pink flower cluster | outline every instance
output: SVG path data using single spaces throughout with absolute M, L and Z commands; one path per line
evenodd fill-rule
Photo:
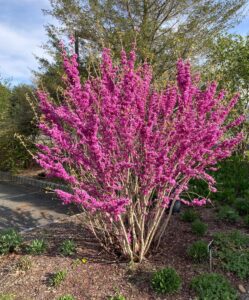
M 143 199 L 156 193 L 156 199 L 143 202 L 151 208 L 151 201 L 159 201 L 164 208 L 174 199 L 180 199 L 182 192 L 188 190 L 188 183 L 191 178 L 203 179 L 208 182 L 210 190 L 214 190 L 215 180 L 207 173 L 208 169 L 215 167 L 217 161 L 228 157 L 242 139 L 242 134 L 232 137 L 227 133 L 230 127 L 237 126 L 243 121 L 243 116 L 227 125 L 226 118 L 238 100 L 238 94 L 226 105 L 224 101 L 225 91 L 217 92 L 217 83 L 209 83 L 205 89 L 200 89 L 191 75 L 189 64 L 179 60 L 177 64 L 177 84 L 158 91 L 153 87 L 151 67 L 147 64 L 135 68 L 136 55 L 133 50 L 128 57 L 122 50 L 120 64 L 114 65 L 109 49 L 103 49 L 101 75 L 95 78 L 91 77 L 82 84 L 78 70 L 76 55 L 68 56 L 64 49 L 62 53 L 66 75 L 64 79 L 66 86 L 63 102 L 59 105 L 53 103 L 46 92 L 39 90 L 40 109 L 44 117 L 39 126 L 41 131 L 52 140 L 52 146 L 38 145 L 39 152 L 36 161 L 52 175 L 64 179 L 71 187 L 71 193 L 56 190 L 57 195 L 66 203 L 76 202 L 89 211 L 101 211 L 117 219 L 137 199 Z M 190 203 L 184 202 L 189 205 L 205 205 L 206 199 L 195 199 Z

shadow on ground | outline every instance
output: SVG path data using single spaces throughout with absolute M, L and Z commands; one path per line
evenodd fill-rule
M 0 229 L 13 227 L 12 228 L 23 230 L 39 226 L 48 224 L 79 212 L 78 208 L 72 205 L 68 206 L 63 205 L 61 201 L 54 197 L 54 193 L 47 194 L 35 187 L 15 184 L 8 182 L 0 182 Z

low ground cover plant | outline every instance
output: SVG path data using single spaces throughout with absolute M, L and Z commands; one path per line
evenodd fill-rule
M 112 296 L 108 299 L 110 300 L 126 300 L 126 299 L 123 295 L 119 294 L 118 295 Z
M 68 294 L 66 295 L 61 296 L 56 300 L 76 300 L 74 296 Z
M 199 217 L 198 213 L 192 208 L 189 208 L 185 210 L 184 211 L 181 215 L 181 219 L 186 222 L 192 222 L 198 219 Z
M 76 251 L 76 246 L 74 241 L 72 240 L 64 240 L 59 249 L 61 254 L 65 256 L 69 256 L 73 255 Z
M 55 287 L 57 287 L 62 284 L 62 283 L 65 279 L 67 275 L 67 271 L 65 270 L 60 270 L 53 274 L 50 280 L 51 285 Z
M 202 262 L 207 260 L 209 256 L 208 249 L 208 244 L 204 241 L 200 240 L 193 243 L 193 244 L 188 247 L 187 252 L 188 256 L 195 262 L 201 263 Z
M 215 251 L 214 253 L 221 262 L 223 268 L 237 275 L 239 278 L 244 279 L 249 278 L 249 236 L 237 230 L 226 233 L 219 233 L 214 235 L 214 239 Z
M 15 300 L 16 299 L 15 295 L 10 294 L 6 294 L 0 293 L 0 300 Z
M 151 281 L 151 283 L 153 290 L 157 292 L 159 294 L 171 294 L 175 293 L 180 290 L 181 284 L 181 279 L 175 269 L 169 267 L 156 271 L 153 275 Z
M 204 274 L 194 277 L 191 282 L 191 287 L 196 293 L 198 297 L 198 300 L 237 300 L 238 298 L 238 294 L 225 277 L 219 274 L 213 273 L 207 273 L 209 274 Z
M 17 268 L 22 271 L 26 271 L 25 272 L 32 268 L 33 263 L 32 262 L 31 258 L 27 256 L 22 256 L 17 263 Z
M 233 231 L 225 232 L 219 232 L 215 234 L 214 235 L 214 242 L 217 247 L 221 250 L 229 248 L 229 249 L 236 248 L 247 248 L 249 245 L 249 235 L 246 234 L 238 230 L 231 230 Z
M 231 223 L 236 223 L 239 219 L 239 215 L 237 211 L 232 207 L 227 205 L 223 206 L 220 206 L 219 209 L 217 216 L 218 216 L 218 219 Z
M 0 233 L 0 255 L 2 254 L 6 254 L 14 251 L 17 247 L 21 245 L 22 241 L 22 239 L 18 232 L 13 229 L 7 229 L 5 230 L 1 230 Z
M 36 239 L 32 241 L 27 247 L 27 251 L 29 254 L 38 255 L 39 255 L 45 252 L 47 248 L 47 246 L 44 240 L 42 239 L 38 240 L 40 239 Z
M 206 232 L 208 227 L 205 223 L 198 219 L 194 221 L 191 225 L 192 232 L 196 235 L 200 237 L 204 235 L 205 235 Z

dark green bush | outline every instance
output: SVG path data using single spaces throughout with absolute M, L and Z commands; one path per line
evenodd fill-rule
M 218 218 L 224 221 L 231 223 L 236 223 L 239 219 L 239 215 L 237 211 L 231 207 L 227 206 L 221 206 L 219 209 L 218 214 Z
M 2 254 L 6 254 L 10 252 L 12 252 L 21 244 L 22 240 L 22 239 L 18 232 L 13 229 L 6 229 L 8 230 L 4 230 L 0 231 L 0 255 Z
M 189 208 L 185 210 L 181 215 L 181 219 L 186 222 L 192 222 L 197 219 L 198 219 L 199 216 L 198 215 L 196 211 L 192 208 Z
M 244 217 L 244 222 L 247 227 L 249 227 L 249 213 L 248 215 Z
M 65 256 L 69 256 L 73 255 L 76 251 L 76 247 L 74 241 L 70 240 L 66 240 L 61 244 L 60 249 L 61 254 L 63 254 Z
M 194 242 L 191 246 L 188 247 L 187 252 L 188 256 L 191 257 L 194 262 L 201 262 L 208 259 L 209 255 L 208 250 L 208 244 L 202 240 Z
M 236 291 L 230 284 L 227 280 L 226 278 L 219 274 L 213 273 L 209 273 L 207 274 L 203 274 L 198 276 L 194 278 L 193 279 L 191 283 L 191 288 L 195 291 L 197 295 L 199 300 L 234 300 L 238 299 L 238 295 Z
M 237 198 L 234 203 L 234 205 L 236 209 L 241 216 L 245 216 L 245 215 L 249 214 L 249 200 L 244 198 Z
M 198 219 L 194 221 L 191 226 L 192 232 L 198 236 L 202 236 L 206 233 L 207 229 L 207 224 L 204 223 L 200 220 Z
M 67 275 L 67 271 L 65 270 L 61 270 L 57 272 L 52 275 L 50 282 L 52 286 L 58 287 L 65 279 Z
M 175 293 L 180 289 L 181 285 L 181 280 L 175 269 L 171 268 L 165 268 L 158 271 L 157 271 L 153 274 L 151 282 L 153 290 L 160 294 L 171 294 Z
M 217 183 L 216 185 L 217 189 L 217 193 L 211 193 L 209 196 L 210 199 L 218 201 L 221 205 L 228 204 L 233 205 L 237 198 L 242 198 L 249 199 L 249 159 L 247 156 L 246 158 L 238 155 L 235 155 L 223 161 L 218 164 L 218 170 L 215 172 L 209 172 L 215 179 Z M 205 181 L 195 180 L 190 180 L 190 192 L 193 192 L 205 196 L 209 194 L 208 187 Z
M 31 243 L 27 248 L 28 253 L 32 254 L 37 255 L 44 253 L 47 247 L 47 246 L 44 240 L 42 240 L 36 239 L 31 242 Z

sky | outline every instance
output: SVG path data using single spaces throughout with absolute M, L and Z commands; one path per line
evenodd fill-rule
M 50 16 L 44 16 L 42 12 L 42 8 L 49 8 L 49 0 L 0 0 L 0 73 L 3 78 L 10 79 L 13 85 L 20 83 L 30 83 L 32 78 L 31 69 L 37 69 L 37 62 L 34 55 L 44 56 L 44 50 L 40 47 L 46 40 L 46 33 L 44 27 L 44 25 L 51 21 Z
M 38 65 L 34 55 L 45 56 L 44 50 L 40 47 L 46 40 L 46 33 L 44 27 L 44 25 L 53 21 L 49 16 L 44 16 L 41 10 L 49 8 L 49 0 L 0 0 L 0 75 L 4 78 L 10 79 L 13 86 L 20 83 L 31 83 L 32 78 L 32 74 L 31 70 L 36 70 Z M 241 23 L 231 30 L 232 33 L 237 33 L 245 35 L 249 32 L 249 13 L 247 16 Z

